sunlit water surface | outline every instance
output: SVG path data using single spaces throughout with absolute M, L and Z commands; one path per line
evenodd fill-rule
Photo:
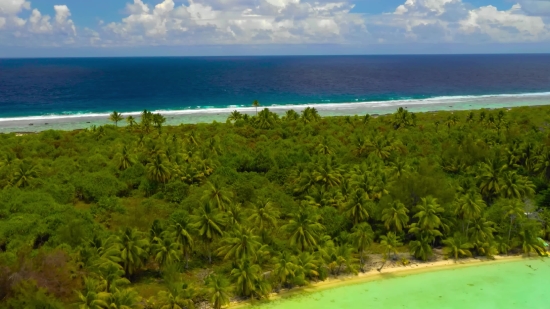
M 270 309 L 292 309 L 313 308 L 317 309 L 342 308 L 348 309 L 381 308 L 389 309 L 400 308 L 414 309 L 419 308 L 425 309 L 438 308 L 482 308 L 486 309 L 523 308 L 535 309 L 550 308 L 550 301 L 548 297 L 550 290 L 550 260 L 538 259 L 527 259 L 519 261 L 492 263 L 400 276 L 389 275 L 385 279 L 349 285 L 320 291 L 297 294 L 267 303 L 254 305 L 253 308 Z

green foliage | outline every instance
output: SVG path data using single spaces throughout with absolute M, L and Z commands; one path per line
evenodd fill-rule
M 441 246 L 448 258 L 516 253 L 546 255 L 539 238 L 550 238 L 550 140 L 547 130 L 549 107 L 539 107 L 473 112 L 412 113 L 400 108 L 394 115 L 321 118 L 317 110 L 309 107 L 300 112 L 288 111 L 282 117 L 265 108 L 251 115 L 233 112 L 225 123 L 165 126 L 165 117 L 145 110 L 138 118 L 126 117 L 127 128 L 116 129 L 122 117 L 112 117 L 114 124 L 73 132 L 49 131 L 21 136 L 0 134 L 0 296 L 10 308 L 52 308 L 76 306 L 83 308 L 138 308 L 145 304 L 153 308 L 191 308 L 207 301 L 216 309 L 227 305 L 232 296 L 262 299 L 274 289 L 287 288 L 365 269 L 370 254 L 382 254 L 387 262 L 411 259 L 430 260 Z

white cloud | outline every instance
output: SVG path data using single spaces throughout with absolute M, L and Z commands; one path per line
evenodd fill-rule
M 149 0 L 128 0 L 123 9 L 125 16 L 113 22 L 99 22 L 96 27 L 78 27 L 78 20 L 74 23 L 69 6 L 61 4 L 53 7 L 55 14 L 51 17 L 32 7 L 31 2 L 23 0 L 0 0 L 0 44 L 25 45 L 61 45 L 65 44 L 107 46 L 146 46 L 167 45 L 178 46 L 201 45 L 256 44 L 312 44 L 323 43 L 357 45 L 370 45 L 382 43 L 442 43 L 487 43 L 548 42 L 550 38 L 548 24 L 550 20 L 550 0 L 520 0 L 509 9 L 499 10 L 493 6 L 475 7 L 464 0 L 405 0 L 389 13 L 371 15 L 352 13 L 353 4 L 363 0 Z
M 520 4 L 515 4 L 508 10 L 499 10 L 495 7 L 490 5 L 476 8 L 460 0 L 408 0 L 403 4 L 398 6 L 394 12 L 376 17 L 372 24 L 375 29 L 382 30 L 378 33 L 374 31 L 375 35 L 387 35 L 389 29 L 394 29 L 394 34 L 390 39 L 394 41 L 405 39 L 410 41 L 435 43 L 440 42 L 484 43 L 489 42 L 504 42 L 509 43 L 542 41 L 550 38 L 547 26 L 541 17 L 531 16 L 525 12 Z M 379 39 L 388 39 L 386 36 Z

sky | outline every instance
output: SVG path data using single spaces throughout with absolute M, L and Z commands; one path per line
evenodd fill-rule
M 263 55 L 310 54 L 394 54 L 467 53 L 550 53 L 550 0 L 91 0 L 0 0 L 0 57 L 159 56 Z

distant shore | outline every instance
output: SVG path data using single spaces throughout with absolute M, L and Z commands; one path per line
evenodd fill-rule
M 439 98 L 419 100 L 402 100 L 383 102 L 369 102 L 325 104 L 287 105 L 263 106 L 258 109 L 268 108 L 273 112 L 283 115 L 288 110 L 292 109 L 299 112 L 307 107 L 315 107 L 321 116 L 347 116 L 371 114 L 381 115 L 394 113 L 400 106 L 412 112 L 456 111 L 520 107 L 525 106 L 533 106 L 550 105 L 550 93 L 544 93 L 534 94 L 481 96 L 470 96 Z M 51 129 L 68 131 L 87 128 L 94 125 L 99 126 L 111 123 L 108 119 L 108 113 L 97 114 L 65 115 L 0 118 L 0 133 L 23 132 L 38 132 Z M 218 108 L 182 110 L 172 111 L 156 111 L 153 106 L 150 111 L 162 113 L 166 119 L 165 125 L 171 125 L 220 122 L 225 122 L 230 113 L 234 110 L 251 115 L 256 114 L 256 109 L 252 107 Z M 121 112 L 125 117 L 131 115 L 139 120 L 139 112 Z M 124 121 L 118 125 L 125 126 Z
M 422 262 L 414 261 L 405 266 L 399 263 L 387 263 L 385 267 L 379 272 L 375 266 L 363 273 L 359 272 L 357 276 L 351 275 L 327 278 L 327 280 L 313 283 L 308 286 L 296 288 L 288 290 L 283 290 L 278 293 L 271 293 L 269 300 L 255 301 L 232 301 L 229 308 L 241 308 L 288 297 L 298 294 L 319 292 L 328 289 L 386 279 L 397 277 L 437 271 L 471 266 L 510 262 L 522 260 L 533 259 L 537 257 L 525 257 L 521 255 L 513 255 L 509 256 L 495 256 L 494 260 L 481 257 L 473 258 L 459 259 L 456 263 L 453 259 L 445 260 L 440 255 L 433 261 Z M 381 263 L 380 258 L 377 258 L 375 262 L 371 262 L 372 266 Z

